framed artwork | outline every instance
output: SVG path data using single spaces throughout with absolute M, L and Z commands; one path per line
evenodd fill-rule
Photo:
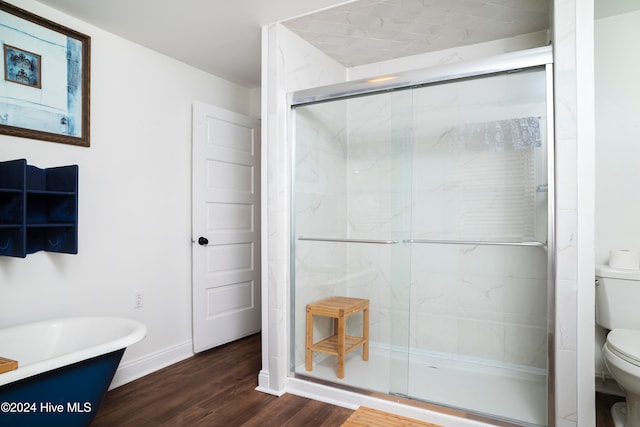
M 15 136 L 88 147 L 90 143 L 90 103 L 89 99 L 90 77 L 90 37 L 36 15 L 0 0 L 0 41 L 2 45 L 3 65 L 0 69 L 4 75 L 0 79 L 0 133 Z

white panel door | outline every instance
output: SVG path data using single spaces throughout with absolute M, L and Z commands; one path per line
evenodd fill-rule
M 193 340 L 194 352 L 199 352 L 257 332 L 261 328 L 260 301 L 260 184 L 260 133 L 258 120 L 216 107 L 196 102 L 193 107 L 193 157 L 192 161 L 193 179 L 192 186 L 193 238 L 192 250 Z

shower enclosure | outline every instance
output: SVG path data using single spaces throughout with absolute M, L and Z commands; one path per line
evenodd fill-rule
M 547 425 L 552 402 L 548 344 L 552 330 L 553 164 L 550 55 L 546 51 L 510 61 L 499 60 L 490 66 L 481 64 L 453 74 L 445 66 L 426 77 L 389 77 L 389 81 L 343 85 L 293 95 L 291 114 L 294 165 L 292 174 L 291 371 L 296 377 L 344 388 L 462 410 L 480 417 L 527 425 Z M 347 355 L 344 380 L 336 377 L 336 357 L 314 352 L 313 370 L 305 371 L 305 308 L 308 303 L 331 296 L 366 298 L 370 301 L 370 357 L 363 362 L 359 349 Z M 315 340 L 332 334 L 332 320 L 320 317 L 315 320 Z M 360 336 L 362 315 L 350 316 L 346 333 Z

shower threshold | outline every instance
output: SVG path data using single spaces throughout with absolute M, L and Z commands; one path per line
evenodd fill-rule
M 381 392 L 408 397 L 415 400 L 476 413 L 481 416 L 514 422 L 519 425 L 546 426 L 546 375 L 520 371 L 505 367 L 487 367 L 463 360 L 455 360 L 412 354 L 409 369 L 402 369 L 403 364 L 397 364 L 397 359 L 404 357 L 383 348 L 371 346 L 369 361 L 362 361 L 359 352 L 350 353 L 345 359 L 345 379 L 336 378 L 336 357 L 327 357 L 315 363 L 311 372 L 305 371 L 304 364 L 297 367 L 296 373 L 322 381 L 374 392 Z M 392 366 L 401 368 L 391 374 Z

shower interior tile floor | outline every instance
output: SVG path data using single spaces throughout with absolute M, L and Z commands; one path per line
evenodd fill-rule
M 522 422 L 532 425 L 546 425 L 546 376 L 500 368 L 489 367 L 458 360 L 454 361 L 412 356 L 411 369 L 402 368 L 408 364 L 399 363 L 401 358 L 396 354 L 394 364 L 390 363 L 389 351 L 371 346 L 369 361 L 362 361 L 360 351 L 355 351 L 348 354 L 345 361 L 345 379 L 336 378 L 337 361 L 335 357 L 324 357 L 315 363 L 311 372 L 306 372 L 303 364 L 295 371 L 305 376 L 378 392 L 391 389 L 426 402 L 453 408 L 458 408 L 495 418 L 518 423 Z M 394 369 L 394 382 L 390 383 L 391 369 Z

